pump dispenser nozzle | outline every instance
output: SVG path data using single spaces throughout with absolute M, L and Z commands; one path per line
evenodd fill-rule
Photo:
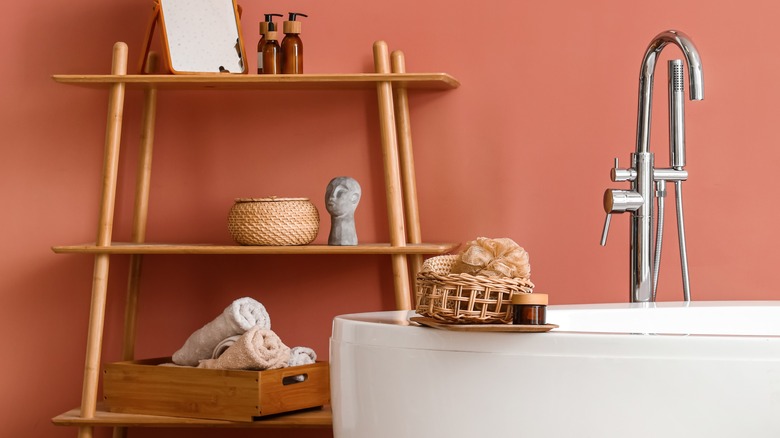
M 294 12 L 289 12 L 289 21 L 295 21 L 298 15 L 299 16 L 308 17 L 306 14 Z
M 283 14 L 276 14 L 270 13 L 272 14 L 264 14 L 265 20 L 260 23 L 260 33 L 263 34 L 269 30 L 276 30 L 276 25 L 273 21 L 273 17 L 283 17 Z M 265 24 L 265 30 L 263 28 Z

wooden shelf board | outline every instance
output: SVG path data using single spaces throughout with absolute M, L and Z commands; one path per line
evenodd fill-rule
M 146 243 L 142 244 L 122 243 L 115 242 L 110 246 L 97 246 L 93 243 L 51 247 L 55 253 L 114 254 L 210 254 L 214 255 L 225 254 L 297 254 L 302 255 L 325 254 L 361 254 L 365 255 L 376 254 L 443 254 L 451 251 L 459 246 L 454 243 L 433 243 L 410 244 L 403 246 L 393 246 L 388 243 L 374 243 L 351 246 L 313 245 L 289 246 L 252 246 L 230 245 Z
M 213 420 L 136 414 L 110 413 L 99 406 L 93 418 L 82 418 L 80 408 L 75 408 L 53 418 L 52 423 L 61 426 L 96 426 L 119 427 L 203 427 L 226 428 L 330 428 L 332 424 L 332 412 L 330 406 L 265 417 L 253 422 L 236 422 L 221 420 Z
M 208 89 L 307 90 L 318 89 L 323 90 L 342 89 L 365 89 L 374 88 L 379 82 L 389 82 L 398 87 L 422 89 L 443 90 L 457 88 L 460 84 L 455 78 L 445 73 L 397 73 L 393 74 L 362 73 L 358 74 L 290 74 L 268 75 L 200 74 L 186 75 L 52 75 L 55 82 L 97 88 L 104 88 L 117 83 L 125 83 L 128 88 L 180 89 L 187 90 Z

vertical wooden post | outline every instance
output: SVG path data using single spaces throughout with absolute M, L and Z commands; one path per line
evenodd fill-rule
M 156 87 L 150 87 L 144 91 L 144 104 L 142 116 L 142 127 L 140 142 L 136 180 L 133 222 L 131 237 L 132 243 L 143 243 L 145 240 L 151 177 L 151 171 L 156 114 L 157 92 Z M 137 310 L 143 259 L 143 254 L 132 254 L 130 260 L 125 312 L 122 360 L 128 361 L 134 359 L 136 336 Z M 149 52 L 148 60 L 144 64 L 144 73 L 152 73 L 156 71 L 158 60 L 157 53 Z M 127 427 L 114 427 L 113 438 L 123 438 L 127 436 Z
M 402 190 L 400 177 L 398 151 L 393 103 L 393 93 L 392 84 L 388 81 L 377 83 L 377 90 L 381 140 L 383 155 L 389 228 L 391 245 L 396 246 L 406 246 L 406 237 L 403 210 Z M 396 305 L 397 310 L 411 310 L 408 262 L 405 254 L 391 254 L 393 269 Z M 376 41 L 373 46 L 375 73 L 390 74 L 390 60 L 387 44 L 383 41 Z
M 134 211 L 131 239 L 132 243 L 143 243 L 145 240 L 150 189 L 154 134 L 156 115 L 157 91 L 156 87 L 149 87 L 144 94 L 144 104 L 142 118 L 142 128 L 136 179 Z M 135 344 L 138 294 L 140 289 L 140 283 L 143 255 L 135 254 L 130 257 L 130 271 L 128 281 L 123 348 L 123 360 L 133 360 Z M 145 73 L 155 72 L 158 59 L 156 53 L 150 52 Z
M 405 213 L 407 238 L 408 242 L 413 244 L 422 242 L 420 224 L 413 152 L 407 90 L 405 86 L 399 86 L 394 90 L 395 102 L 395 118 L 397 129 L 397 135 L 399 151 L 400 165 Z M 391 55 L 392 73 L 406 73 L 404 53 L 396 49 Z M 411 263 L 411 278 L 412 284 L 422 265 L 423 258 L 421 254 L 413 254 L 408 256 Z
M 85 418 L 94 418 L 96 408 L 100 361 L 108 282 L 109 254 L 97 254 L 95 258 L 90 312 L 81 407 L 81 416 Z M 125 88 L 125 83 L 116 83 L 110 88 L 105 144 L 101 197 L 96 246 L 107 246 L 111 245 L 121 135 Z M 127 71 L 127 61 L 128 49 L 125 43 L 119 42 L 114 45 L 111 71 L 112 75 L 125 75 Z M 79 438 L 92 437 L 92 426 L 81 426 L 79 430 Z

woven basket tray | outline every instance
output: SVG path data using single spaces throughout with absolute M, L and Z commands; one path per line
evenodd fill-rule
M 228 229 L 231 235 L 236 242 L 243 245 L 259 245 L 276 246 L 303 245 L 311 243 L 316 237 L 319 230 L 319 214 L 317 208 L 306 198 L 238 198 L 228 214 Z
M 502 278 L 465 274 L 450 274 L 451 269 L 458 256 L 454 255 L 446 255 L 429 258 L 424 264 L 416 279 L 416 313 L 441 321 L 452 323 L 477 324 L 511 323 L 513 319 L 511 301 L 513 295 L 519 293 L 531 293 L 534 286 L 530 279 L 518 278 Z

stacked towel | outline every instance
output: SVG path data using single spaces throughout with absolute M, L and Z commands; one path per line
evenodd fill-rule
M 298 366 L 316 363 L 316 354 L 314 350 L 307 347 L 298 346 L 292 348 L 290 358 L 287 365 L 291 367 Z M 295 380 L 302 382 L 306 379 L 305 375 L 297 375 L 292 377 Z
M 230 305 L 215 319 L 193 333 L 181 348 L 173 354 L 173 362 L 178 365 L 197 366 L 200 360 L 211 358 L 217 346 L 226 339 L 236 335 L 243 335 L 247 330 L 257 327 L 266 330 L 270 330 L 270 318 L 264 306 L 257 301 L 249 297 L 245 297 L 236 300 Z
M 297 366 L 311 364 L 316 362 L 316 354 L 314 350 L 307 347 L 298 346 L 292 348 L 291 351 L 290 358 L 288 362 L 288 366 Z
M 295 347 L 290 350 L 271 329 L 270 318 L 264 306 L 253 298 L 246 297 L 235 300 L 215 319 L 193 333 L 179 350 L 174 353 L 172 366 L 194 366 L 211 369 L 252 370 L 264 370 L 311 364 L 316 361 L 316 353 L 309 347 Z
M 291 367 L 312 364 L 316 362 L 316 352 L 309 347 L 297 346 L 290 349 L 289 359 L 286 366 Z M 216 359 L 231 348 L 241 337 L 239 334 L 225 339 L 216 346 L 211 359 Z M 224 364 L 219 361 L 201 361 L 199 367 L 206 368 L 215 366 L 221 368 Z M 292 377 L 299 381 L 304 381 L 305 377 L 302 375 Z
M 266 370 L 287 367 L 290 359 L 290 350 L 273 331 L 264 328 L 258 325 L 249 329 L 229 346 L 221 355 L 214 359 L 206 359 L 199 361 L 198 368 L 241 370 Z

